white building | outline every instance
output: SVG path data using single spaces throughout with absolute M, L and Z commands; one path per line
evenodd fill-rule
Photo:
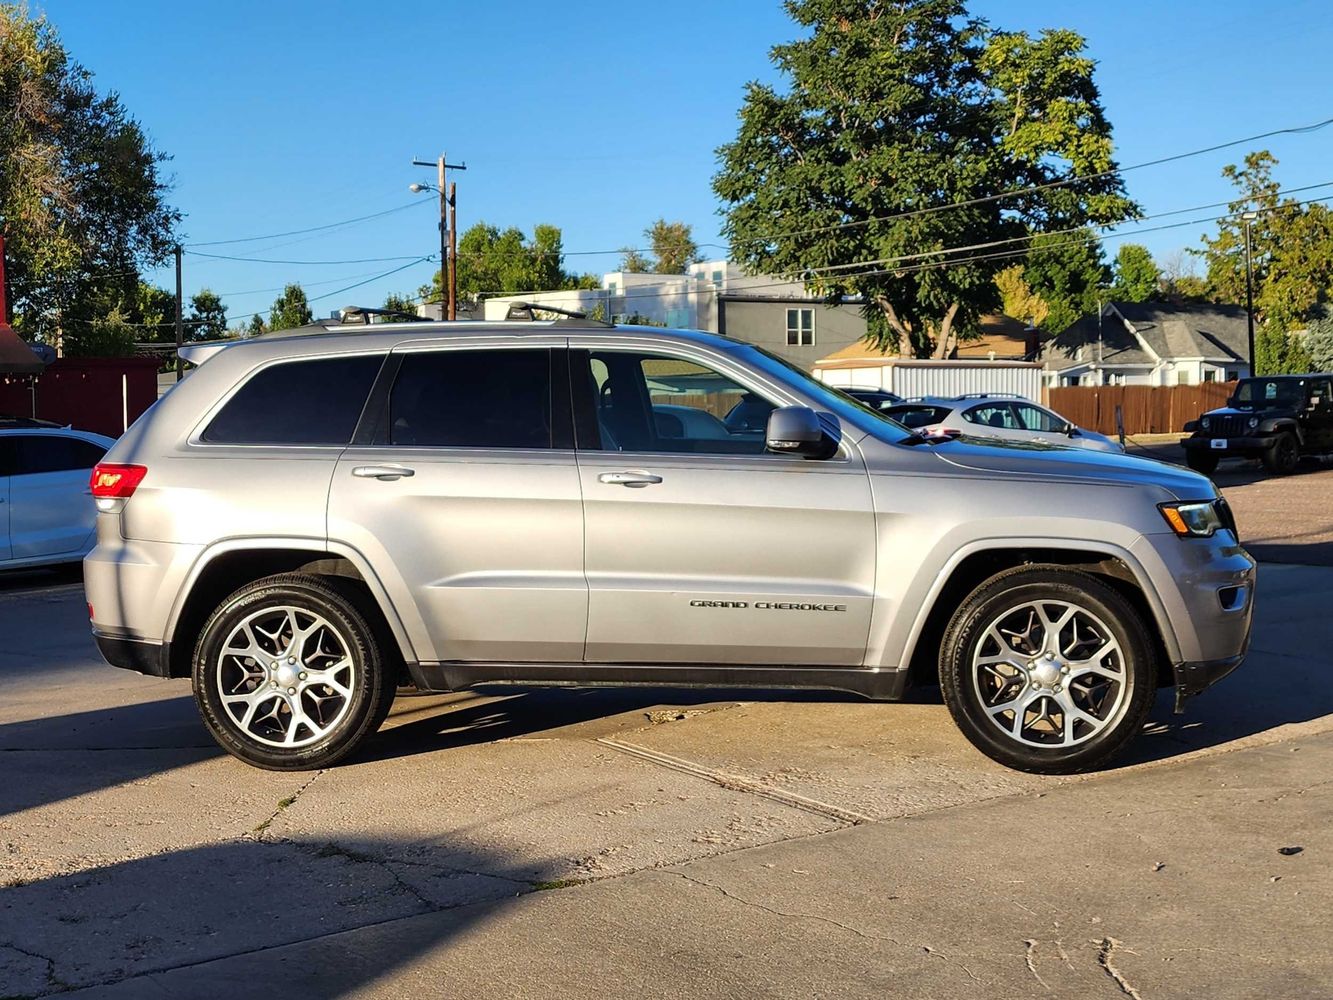
M 618 271 L 605 274 L 600 289 L 533 292 L 485 299 L 483 319 L 503 321 L 514 303 L 543 304 L 606 318 L 615 322 L 636 322 L 717 333 L 761 346 L 809 369 L 819 358 L 863 339 L 867 327 L 858 302 L 834 306 L 808 296 L 802 282 L 760 275 L 749 275 L 730 261 L 708 261 L 690 265 L 685 274 L 675 275 Z

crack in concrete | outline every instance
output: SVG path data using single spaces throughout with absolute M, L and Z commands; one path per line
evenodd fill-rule
M 1038 942 L 1034 939 L 1027 939 L 1024 941 L 1025 947 L 1025 960 L 1027 968 L 1031 975 L 1048 991 L 1050 991 L 1050 987 L 1040 975 L 1036 968 L 1035 959 Z
M 822 915 L 802 912 L 783 911 L 759 902 L 739 896 L 720 885 L 695 878 L 681 871 L 667 870 L 657 870 L 662 874 L 675 876 L 704 888 L 712 889 L 727 899 L 748 907 L 755 908 L 777 917 L 808 920 L 830 925 L 864 939 L 888 943 L 907 949 L 915 949 L 959 967 L 975 982 L 981 985 L 986 985 L 971 969 L 961 962 L 951 958 L 945 953 L 929 945 L 913 945 L 888 935 L 873 933 Z
M 1125 977 L 1115 966 L 1112 959 L 1116 950 L 1122 947 L 1122 943 L 1109 935 L 1099 940 L 1094 939 L 1093 943 L 1099 945 L 1098 963 L 1115 982 L 1123 993 L 1135 1000 L 1143 1000 L 1142 995 L 1128 981 Z M 1128 953 L 1134 954 L 1127 949 L 1123 949 Z
M 271 824 L 276 820 L 278 816 L 297 802 L 302 794 L 323 774 L 324 770 L 320 769 L 296 789 L 292 795 L 279 801 L 276 809 L 263 821 L 254 828 L 251 832 L 257 839 L 262 840 Z
M 56 964 L 53 958 L 31 951 L 9 942 L 0 942 L 0 947 L 13 951 L 46 964 L 46 985 L 57 990 L 67 990 L 72 987 L 59 978 L 56 974 Z
M 406 881 L 390 866 L 389 860 L 349 849 L 329 841 L 317 849 L 288 840 L 283 841 L 306 853 L 318 857 L 339 857 L 352 863 L 376 865 L 388 874 L 402 891 L 411 896 L 429 912 L 437 912 L 442 908 L 421 893 L 417 888 Z

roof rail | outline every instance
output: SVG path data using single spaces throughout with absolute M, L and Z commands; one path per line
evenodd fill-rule
M 561 318 L 554 321 L 554 325 L 607 328 L 614 329 L 616 325 L 600 320 L 589 318 L 586 313 L 540 303 L 514 302 L 509 305 L 505 320 L 510 321 L 516 320 L 525 321 L 535 321 L 537 312 L 548 312 L 558 314 Z
M 401 310 L 367 307 L 351 305 L 342 308 L 339 312 L 341 323 L 348 325 L 369 325 L 375 316 L 391 317 L 410 322 L 431 322 L 427 318 Z

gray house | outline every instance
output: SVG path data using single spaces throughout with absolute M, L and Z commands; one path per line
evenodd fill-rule
M 1100 318 L 1095 314 L 1081 318 L 1046 344 L 1043 354 L 1046 387 L 1111 384 L 1164 386 L 1235 380 L 1249 375 L 1247 317 L 1244 308 L 1223 305 L 1113 302 L 1104 305 Z

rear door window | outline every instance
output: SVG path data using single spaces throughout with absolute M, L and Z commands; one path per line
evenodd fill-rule
M 375 378 L 383 362 L 384 355 L 323 358 L 277 363 L 260 370 L 232 396 L 202 434 L 204 442 L 225 444 L 318 446 L 349 444 Z
M 964 414 L 964 418 L 973 424 L 1000 429 L 1018 430 L 1022 429 L 1009 403 L 994 403 L 980 405 L 969 410 Z
M 549 449 L 553 447 L 551 392 L 552 351 L 544 348 L 459 350 L 405 354 L 389 398 L 389 443 L 397 446 L 506 449 Z
M 79 438 L 55 435 L 20 435 L 15 438 L 16 454 L 13 460 L 15 476 L 79 470 L 91 470 L 104 456 L 105 450 L 102 446 Z
M 895 405 L 885 409 L 886 414 L 905 426 L 915 429 L 942 422 L 947 416 L 950 411 L 945 408 L 926 405 Z

